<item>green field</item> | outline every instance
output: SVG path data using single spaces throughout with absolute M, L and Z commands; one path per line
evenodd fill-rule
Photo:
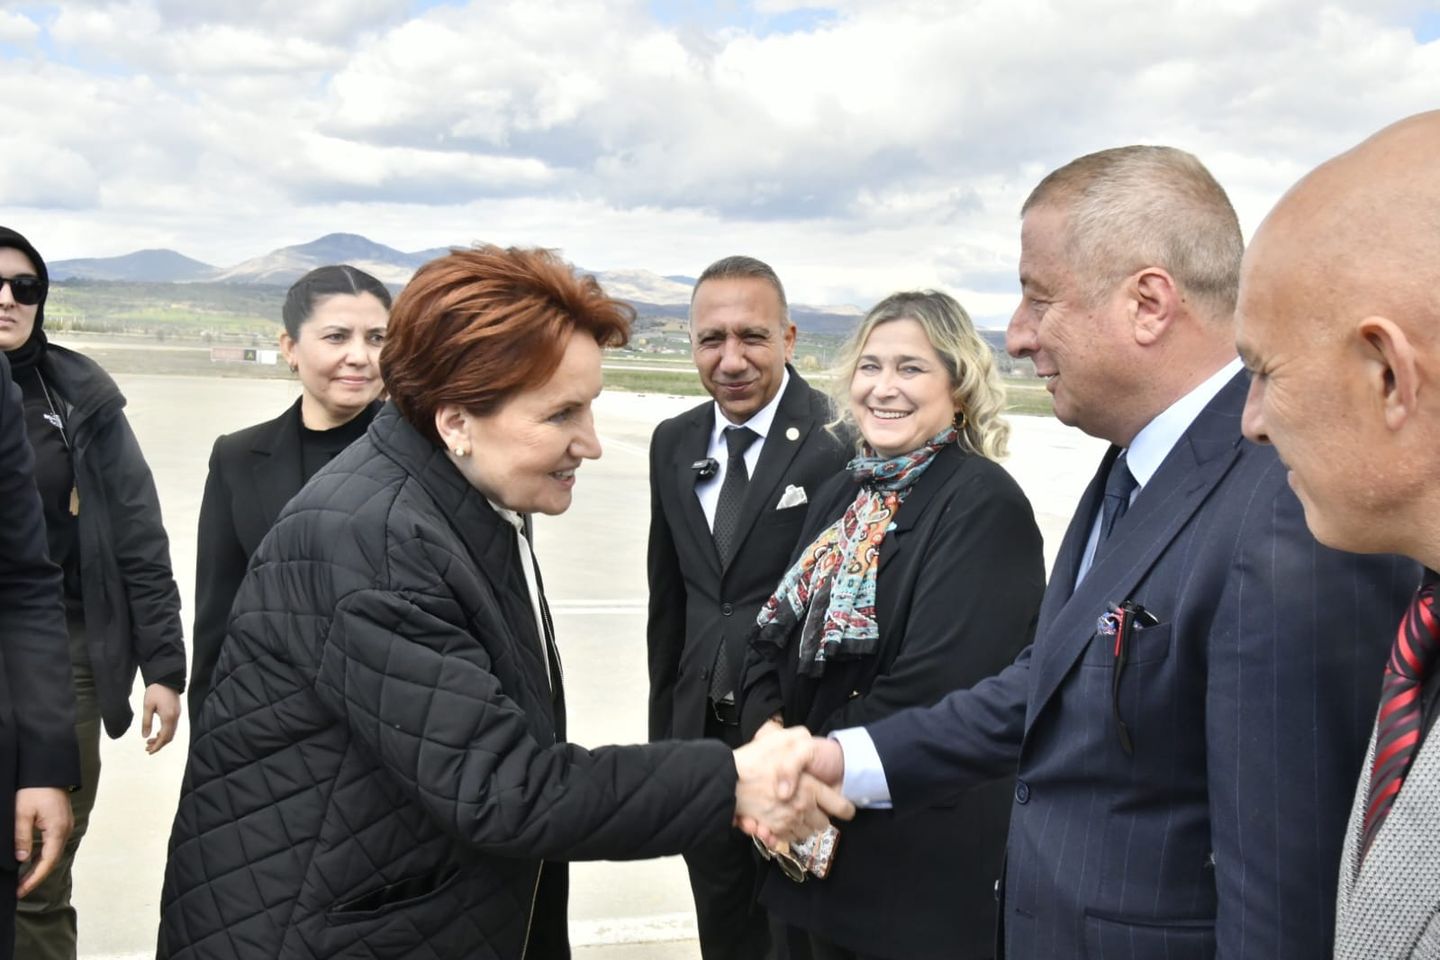
M 55 339 L 90 356 L 112 373 L 152 375 L 289 379 L 293 376 L 283 364 L 219 363 L 210 361 L 210 348 L 207 344 L 170 342 L 155 344 L 133 337 L 79 337 L 71 333 L 60 333 Z M 644 365 L 656 368 L 643 370 L 606 368 L 604 375 L 605 388 L 630 392 L 703 397 L 704 392 L 694 368 L 675 360 L 647 363 L 636 354 L 611 354 L 609 362 L 626 368 Z M 1033 378 L 1006 377 L 1007 411 L 1016 414 L 1049 415 L 1051 410 L 1050 398 L 1042 382 Z M 809 378 L 822 382 L 827 378 L 822 374 L 809 373 Z M 274 342 L 267 340 L 262 345 L 268 347 Z

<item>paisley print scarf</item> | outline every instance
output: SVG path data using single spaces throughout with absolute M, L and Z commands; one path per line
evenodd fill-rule
M 784 647 L 795 625 L 803 622 L 798 657 L 799 674 L 818 678 L 831 660 L 873 654 L 879 638 L 875 615 L 876 577 L 880 547 L 902 502 L 939 451 L 957 439 L 955 426 L 948 426 L 918 449 L 892 458 L 879 457 L 868 447 L 846 467 L 859 486 L 858 494 L 839 520 L 822 531 L 783 577 L 775 593 L 764 604 L 757 619 L 760 641 Z

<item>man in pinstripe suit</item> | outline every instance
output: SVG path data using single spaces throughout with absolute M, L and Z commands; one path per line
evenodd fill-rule
M 1125 147 L 1082 157 L 1044 178 L 1022 208 L 1021 302 L 1011 320 L 1007 346 L 1047 378 L 1059 419 L 1112 442 L 1065 535 L 1041 610 L 1034 642 L 1007 670 L 926 710 L 907 711 L 863 729 L 839 732 L 816 769 L 861 804 L 893 804 L 898 813 L 994 777 L 1015 776 L 1006 875 L 998 885 L 1005 957 L 1038 958 L 1313 960 L 1328 954 L 1340 841 L 1390 629 L 1418 578 L 1415 566 L 1398 559 L 1341 554 L 1315 543 L 1274 451 L 1242 441 L 1240 421 L 1247 385 L 1234 351 L 1233 315 L 1241 251 L 1239 224 L 1224 192 L 1194 156 L 1166 147 Z
M 1436 393 L 1440 369 L 1440 111 L 1397 123 L 1305 177 L 1279 204 L 1259 229 L 1243 269 L 1238 330 L 1240 350 L 1254 373 L 1244 427 L 1251 439 L 1273 443 L 1287 467 L 1311 528 L 1322 542 L 1355 551 L 1396 551 L 1440 571 L 1440 414 Z M 1440 620 L 1428 595 L 1433 571 L 1402 631 L 1386 674 L 1376 731 L 1360 775 L 1339 874 L 1335 956 L 1343 960 L 1440 957 L 1440 751 L 1433 728 L 1440 692 Z

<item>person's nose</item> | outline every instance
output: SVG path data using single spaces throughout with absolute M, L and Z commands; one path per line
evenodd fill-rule
M 744 372 L 747 364 L 743 342 L 737 338 L 727 338 L 723 345 L 720 363 L 720 371 L 730 374 L 739 374 Z
M 1006 351 L 1010 356 L 1018 358 L 1029 357 L 1037 351 L 1037 347 L 1034 323 L 1023 299 L 1013 312 L 1006 330 Z
M 598 437 L 594 422 L 593 414 L 587 411 L 583 415 L 578 432 L 572 446 L 572 454 L 578 458 L 585 459 L 599 459 L 603 453 L 603 449 Z
M 1251 380 L 1242 417 L 1242 431 L 1245 437 L 1258 444 L 1266 444 L 1270 443 L 1263 416 L 1264 382 L 1257 377 Z
M 17 304 L 13 297 L 13 292 L 11 284 L 8 280 L 0 279 L 0 305 L 10 306 Z

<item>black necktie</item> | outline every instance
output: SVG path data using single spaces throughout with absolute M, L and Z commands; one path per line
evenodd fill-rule
M 724 434 L 728 450 L 728 457 L 726 471 L 717 502 L 712 534 L 723 567 L 730 562 L 736 545 L 735 540 L 742 507 L 749 479 L 744 457 L 745 452 L 759 435 L 745 427 L 727 427 Z
M 744 457 L 745 452 L 759 435 L 745 427 L 727 427 L 725 432 L 728 454 L 726 473 L 722 484 L 716 509 L 713 530 L 713 537 L 723 568 L 732 558 L 740 513 L 749 479 Z M 708 690 L 709 698 L 716 703 L 733 698 L 734 688 L 731 666 L 724 642 L 718 646 L 712 666 Z
M 1097 544 L 1103 544 L 1127 510 L 1133 493 L 1138 485 L 1127 464 L 1125 455 L 1123 451 L 1112 464 L 1106 482 L 1102 507 L 1100 533 Z

